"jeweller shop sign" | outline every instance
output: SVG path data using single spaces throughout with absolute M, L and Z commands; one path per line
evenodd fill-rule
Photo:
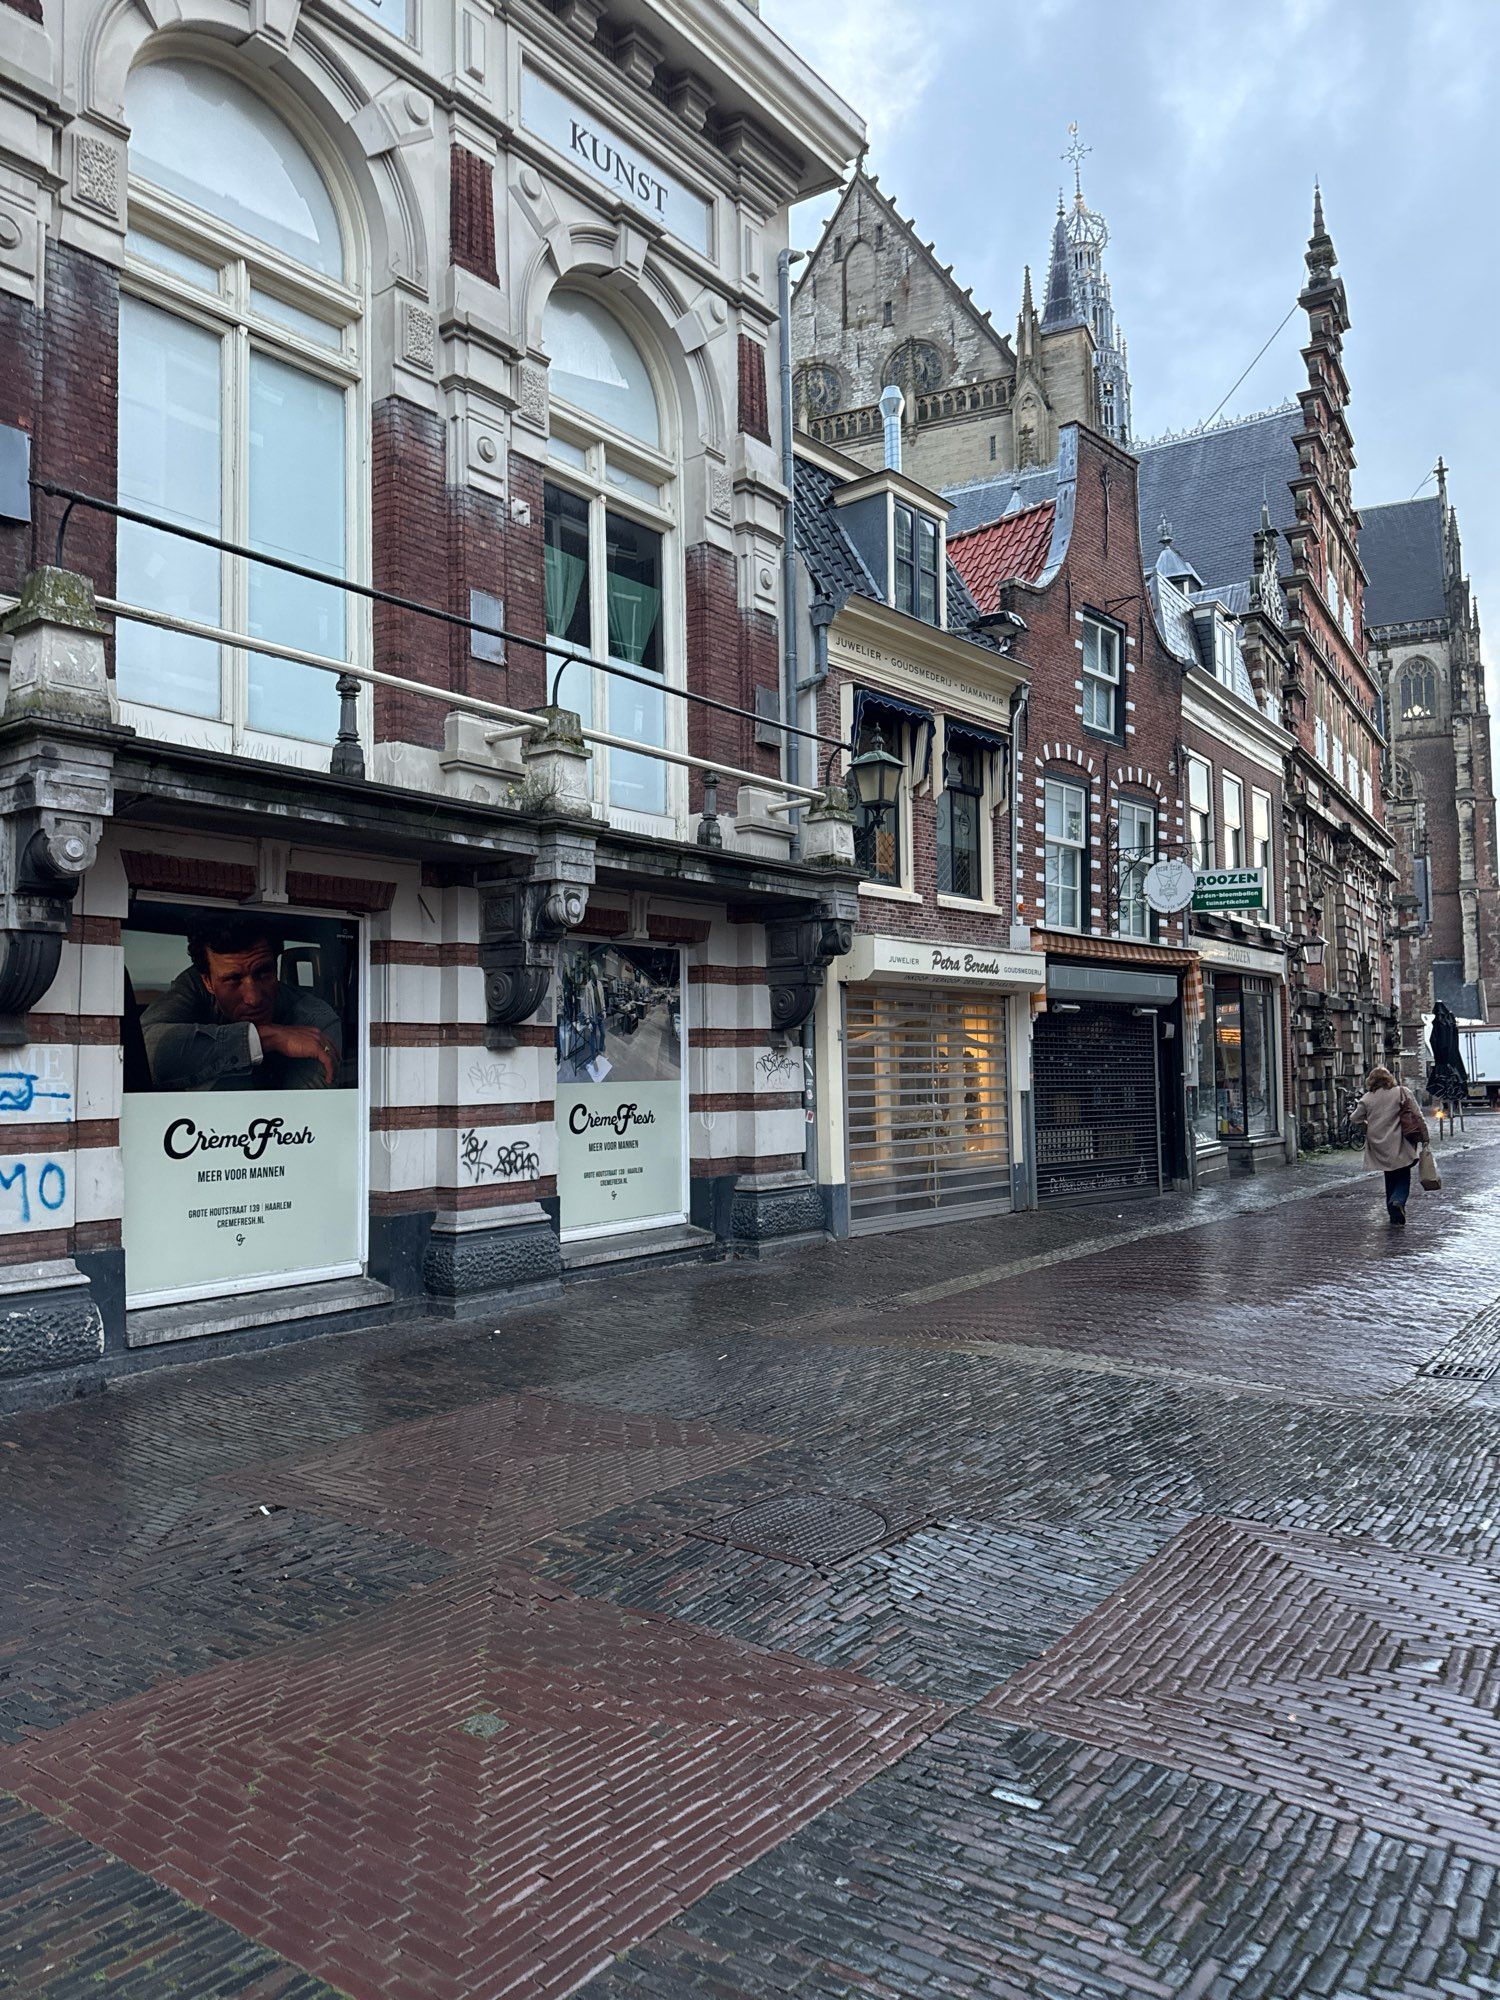
M 529 66 L 522 68 L 521 125 L 565 156 L 569 161 L 703 255 L 711 253 L 711 204 L 659 165 L 635 143 Z

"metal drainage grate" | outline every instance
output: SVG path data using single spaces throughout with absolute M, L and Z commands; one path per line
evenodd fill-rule
M 882 1541 L 891 1526 L 880 1510 L 858 1500 L 821 1495 L 793 1495 L 749 1505 L 696 1532 L 702 1538 L 772 1558 L 819 1567 L 837 1563 Z
M 1418 1371 L 1422 1377 L 1479 1382 L 1487 1381 L 1500 1367 L 1500 1301 L 1478 1313 Z

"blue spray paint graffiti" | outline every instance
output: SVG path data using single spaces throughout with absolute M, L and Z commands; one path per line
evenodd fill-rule
M 0 1072 L 0 1112 L 28 1112 L 41 1099 L 69 1102 L 73 1093 L 67 1090 L 37 1088 L 42 1078 L 36 1073 L 24 1071 Z
M 45 1211 L 56 1212 L 62 1208 L 67 1198 L 67 1178 L 63 1167 L 57 1160 L 46 1160 L 37 1172 L 33 1183 L 29 1162 L 23 1159 L 8 1165 L 0 1163 L 0 1193 L 16 1189 L 19 1197 L 19 1221 L 27 1225 L 32 1219 L 32 1193 Z

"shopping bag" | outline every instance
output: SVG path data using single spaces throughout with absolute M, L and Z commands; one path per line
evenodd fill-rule
M 1420 1156 L 1419 1173 L 1420 1183 L 1424 1190 L 1435 1191 L 1441 1189 L 1442 1181 L 1430 1145 L 1423 1145 Z

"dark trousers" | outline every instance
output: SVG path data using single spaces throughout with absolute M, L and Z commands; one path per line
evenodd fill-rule
M 1412 1169 L 1410 1165 L 1394 1170 L 1386 1170 L 1384 1174 L 1386 1203 L 1388 1210 L 1405 1207 L 1410 1195 Z

